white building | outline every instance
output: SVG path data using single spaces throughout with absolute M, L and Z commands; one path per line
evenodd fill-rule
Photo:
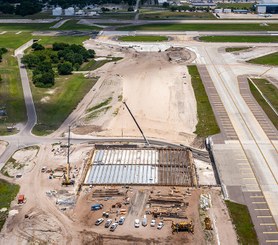
M 74 14 L 78 16 L 82 16 L 86 13 L 82 10 L 79 10 Z
M 62 8 L 61 7 L 57 7 L 52 10 L 52 15 L 55 16 L 61 16 L 62 14 Z
M 68 7 L 70 8 L 65 9 L 65 16 L 73 16 L 75 13 L 75 11 L 73 7 Z

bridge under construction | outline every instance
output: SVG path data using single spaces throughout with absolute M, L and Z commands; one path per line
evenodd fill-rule
M 121 185 L 125 184 L 132 185 L 155 185 L 196 186 L 198 185 L 192 152 L 188 149 L 181 149 L 146 147 L 142 148 L 132 147 L 111 147 L 99 146 L 92 150 L 91 156 L 87 165 L 87 172 L 84 183 L 86 185 Z

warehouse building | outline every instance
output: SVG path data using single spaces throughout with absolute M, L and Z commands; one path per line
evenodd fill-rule
M 278 14 L 278 0 L 261 0 L 259 4 L 256 5 L 256 9 L 258 14 Z

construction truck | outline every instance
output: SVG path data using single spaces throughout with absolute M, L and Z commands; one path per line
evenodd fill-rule
M 189 232 L 193 234 L 194 232 L 194 226 L 192 221 L 188 222 L 184 221 L 185 222 L 180 222 L 176 223 L 172 222 L 172 227 L 171 225 L 172 231 L 173 232 L 179 232 L 184 231 Z
M 209 217 L 205 217 L 204 221 L 205 225 L 205 229 L 208 230 L 213 230 L 211 222 L 211 219 Z

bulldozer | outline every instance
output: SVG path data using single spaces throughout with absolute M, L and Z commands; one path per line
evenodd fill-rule
M 185 222 L 180 222 L 176 223 L 172 222 L 172 227 L 171 225 L 172 231 L 173 232 L 177 232 L 184 231 L 189 232 L 193 234 L 194 232 L 194 226 L 192 221 L 188 222 L 183 221 Z

